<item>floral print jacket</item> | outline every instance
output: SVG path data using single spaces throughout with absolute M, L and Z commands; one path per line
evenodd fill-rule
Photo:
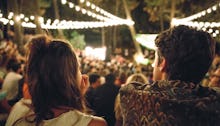
M 164 80 L 162 81 L 157 81 L 150 85 L 148 84 L 143 84 L 136 82 L 131 83 L 125 86 L 120 89 L 120 102 L 123 119 L 123 126 L 220 126 L 220 96 L 213 90 L 191 83 L 186 83 L 179 81 L 172 81 Z

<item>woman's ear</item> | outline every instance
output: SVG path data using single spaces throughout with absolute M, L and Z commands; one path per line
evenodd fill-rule
M 166 59 L 164 58 L 162 58 L 162 60 L 160 64 L 159 65 L 159 69 L 161 72 L 165 72 L 166 64 Z

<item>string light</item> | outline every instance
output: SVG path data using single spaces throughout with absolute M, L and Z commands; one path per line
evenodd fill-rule
M 208 13 L 210 13 L 217 10 L 217 6 L 220 6 L 220 3 L 219 3 L 217 4 L 216 4 L 211 7 L 210 7 L 207 9 L 203 11 L 197 13 L 188 17 L 184 18 L 180 19 L 184 21 L 185 21 L 185 22 L 194 20 L 206 15 Z
M 8 19 L 12 19 L 12 18 L 14 14 L 13 12 L 9 12 Z
M 73 5 L 73 3 L 72 2 L 68 2 L 68 1 L 64 2 L 61 1 L 62 4 L 64 3 L 64 4 L 69 4 L 69 6 L 70 8 L 75 8 L 75 10 L 81 12 L 82 14 L 87 14 L 89 16 L 93 17 L 94 18 L 98 19 L 98 20 L 105 21 L 105 22 L 108 22 L 112 20 L 117 20 L 118 22 L 124 22 L 121 25 L 127 24 L 126 25 L 133 25 L 135 23 L 132 20 L 123 19 L 113 15 L 110 13 L 104 10 L 94 4 L 88 1 L 82 0 L 80 1 L 81 3 L 85 3 L 87 7 L 90 7 L 92 10 L 95 10 L 96 12 L 99 12 L 100 14 L 96 14 L 96 13 L 94 13 L 79 6 L 72 6 L 70 7 L 70 5 Z M 99 15 L 102 14 L 102 15 Z M 101 16 L 104 15 L 104 16 Z
M 75 4 L 71 2 L 67 2 L 66 0 L 61 0 L 61 3 L 64 4 L 68 4 L 70 8 L 74 8 L 77 11 L 81 12 L 82 14 L 86 14 L 99 20 L 101 21 L 92 22 L 72 21 L 61 20 L 55 19 L 52 23 L 51 19 L 48 19 L 45 24 L 44 22 L 44 18 L 42 17 L 38 17 L 39 22 L 41 27 L 47 29 L 78 29 L 93 28 L 106 27 L 120 25 L 124 25 L 124 24 L 128 25 L 132 25 L 135 23 L 131 20 L 123 19 L 115 16 L 107 12 L 94 4 L 91 3 L 91 2 L 83 0 L 80 0 L 81 3 L 86 3 L 86 7 L 87 6 L 96 10 L 95 11 L 100 13 L 103 15 L 98 14 L 75 5 Z M 36 28 L 36 24 L 28 21 L 32 20 L 32 22 L 35 18 L 36 17 L 32 15 L 29 17 L 25 17 L 25 15 L 23 14 L 19 14 L 21 15 L 15 17 L 16 21 L 21 21 L 21 25 L 24 27 L 31 28 Z M 3 22 L 4 26 L 5 25 L 9 23 L 10 25 L 14 25 L 14 21 L 10 19 L 12 19 L 14 15 L 13 11 L 12 13 L 11 11 L 8 16 L 8 19 L 4 18 L 3 19 L 3 14 L 0 15 L 0 22 Z
M 205 22 L 191 21 L 185 22 L 182 20 L 177 20 L 173 19 L 172 22 L 174 25 L 175 26 L 181 25 L 185 25 L 194 27 L 203 28 L 203 27 L 207 28 L 208 27 L 213 28 L 220 27 L 220 22 Z
M 39 17 L 38 19 L 42 28 L 49 29 L 83 29 L 105 27 L 117 25 L 119 25 L 123 24 L 123 22 L 111 21 L 107 22 L 99 21 L 94 22 L 76 21 L 71 21 L 61 20 L 61 21 L 57 19 L 53 21 L 52 25 L 51 23 L 51 19 L 48 19 L 45 24 L 44 22 L 44 18 L 43 17 Z M 20 20 L 20 16 L 17 16 L 18 18 L 21 23 L 22 27 L 31 28 L 36 28 L 36 24 L 32 23 L 33 22 L 28 22 L 29 20 L 29 18 L 24 16 L 23 22 L 21 19 Z M 10 25 L 14 25 L 14 22 L 15 21 L 4 18 L 0 18 L 0 22 L 3 22 L 4 26 L 5 25 L 9 23 Z M 34 16 L 32 17 L 33 16 L 29 17 L 34 19 Z
M 176 26 L 181 25 L 185 25 L 197 28 L 198 29 L 203 29 L 201 30 L 206 31 L 210 33 L 210 34 L 213 33 L 214 29 L 213 31 L 213 28 L 217 28 L 220 27 L 220 22 L 202 22 L 192 21 L 186 22 L 178 20 L 179 21 L 178 23 L 176 22 L 175 25 Z M 215 32 L 214 32 L 215 34 L 211 34 L 214 36 L 212 37 L 216 37 L 219 33 L 219 30 L 215 30 Z M 173 22 L 178 21 L 177 20 L 173 19 L 176 20 Z
M 172 19 L 171 24 L 172 26 L 185 25 L 193 27 L 196 27 L 198 29 L 203 29 L 201 30 L 206 31 L 210 33 L 211 34 L 212 32 L 212 36 L 215 37 L 219 34 L 219 30 L 215 30 L 214 32 L 213 28 L 215 28 L 220 27 L 220 22 L 203 22 L 191 21 L 194 20 L 203 16 L 205 16 L 205 15 L 217 10 L 217 7 L 220 6 L 220 3 L 219 3 L 207 9 L 195 14 L 185 18 L 180 19 L 174 18 Z

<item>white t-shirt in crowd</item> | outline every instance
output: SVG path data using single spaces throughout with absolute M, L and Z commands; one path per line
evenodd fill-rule
M 5 91 L 7 95 L 6 96 L 6 100 L 10 100 L 14 99 L 17 95 L 18 94 L 19 80 L 22 79 L 22 75 L 19 74 L 14 72 L 9 72 L 6 76 L 3 82 L 2 89 L 2 91 Z

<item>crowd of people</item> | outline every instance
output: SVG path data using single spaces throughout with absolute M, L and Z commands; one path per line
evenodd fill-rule
M 64 125 L 85 126 L 168 126 L 183 126 L 187 125 L 192 126 L 220 126 L 220 61 L 219 55 L 215 53 L 216 48 L 214 39 L 208 33 L 185 26 L 178 26 L 169 29 L 159 34 L 155 40 L 156 47 L 153 68 L 148 66 L 146 68 L 131 61 L 123 59 L 118 56 L 112 56 L 111 61 L 103 61 L 89 58 L 79 53 L 65 40 L 54 39 L 53 37 L 45 35 L 37 35 L 32 37 L 25 45 L 25 54 L 21 55 L 16 44 L 9 39 L 1 41 L 0 48 L 0 125 L 13 126 L 19 125 L 24 126 Z

